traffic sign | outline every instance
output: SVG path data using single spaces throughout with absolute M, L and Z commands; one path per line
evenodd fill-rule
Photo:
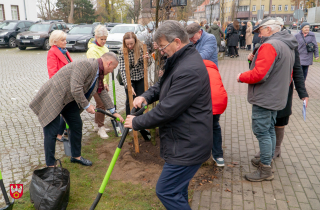
M 299 20 L 304 17 L 304 12 L 302 11 L 304 10 L 298 9 L 294 11 L 293 16 L 294 18 Z

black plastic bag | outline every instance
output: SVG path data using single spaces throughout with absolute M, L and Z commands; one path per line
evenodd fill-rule
M 70 172 L 66 169 L 62 168 L 61 161 L 57 159 L 60 163 L 60 167 L 48 167 L 43 169 L 35 170 L 33 174 L 29 191 L 30 191 L 30 197 L 31 201 L 34 205 L 35 209 L 40 210 L 65 210 L 67 207 L 69 199 L 70 187 Z

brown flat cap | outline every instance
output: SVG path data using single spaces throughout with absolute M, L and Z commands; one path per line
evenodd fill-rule
M 200 31 L 201 26 L 197 23 L 193 23 L 189 25 L 186 27 L 186 28 L 189 38 L 189 39 L 193 37 L 198 31 Z

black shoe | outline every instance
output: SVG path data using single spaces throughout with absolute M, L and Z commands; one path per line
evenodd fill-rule
M 72 157 L 70 159 L 71 163 L 79 163 L 86 166 L 91 166 L 92 164 L 92 162 L 91 161 L 86 159 L 81 156 L 80 159 L 81 160 L 78 160 Z
M 68 131 L 66 129 L 64 132 L 64 136 L 68 136 Z

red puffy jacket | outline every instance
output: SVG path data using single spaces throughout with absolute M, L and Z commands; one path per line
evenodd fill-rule
M 225 110 L 227 106 L 228 98 L 227 93 L 223 85 L 221 77 L 218 69 L 216 65 L 216 64 L 209 60 L 203 60 L 206 67 L 209 75 L 211 91 L 212 105 L 212 109 L 213 115 L 215 115 L 222 114 Z
M 48 69 L 49 79 L 54 75 L 56 74 L 58 70 L 59 70 L 69 62 L 67 60 L 62 53 L 58 48 L 58 47 L 54 45 L 51 48 L 48 52 L 47 59 L 47 67 Z M 67 55 L 70 61 L 71 63 L 72 61 L 70 54 L 67 50 Z

